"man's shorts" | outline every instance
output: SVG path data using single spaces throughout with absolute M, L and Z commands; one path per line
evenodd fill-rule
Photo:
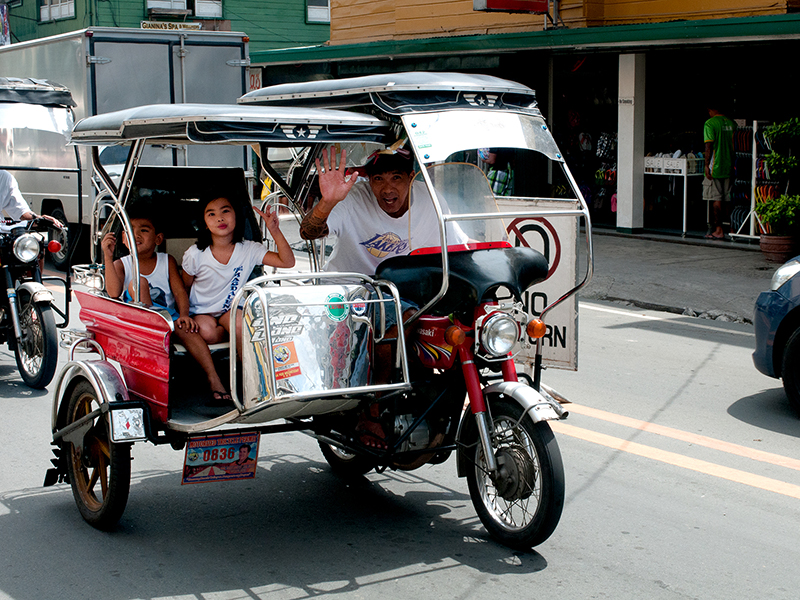
M 711 178 L 713 179 L 704 178 L 703 183 L 703 199 L 707 201 L 731 201 L 732 179 L 730 178 Z
M 388 329 L 397 324 L 397 321 L 395 311 L 391 304 L 386 305 L 385 317 L 386 327 Z M 420 308 L 416 304 L 401 298 L 400 301 L 400 307 L 401 317 L 407 310 L 412 308 L 415 309 Z M 392 298 L 392 296 L 386 292 L 382 292 L 382 297 L 387 300 Z M 378 325 L 377 320 L 379 317 L 379 313 L 377 310 L 375 314 L 376 322 L 376 326 Z

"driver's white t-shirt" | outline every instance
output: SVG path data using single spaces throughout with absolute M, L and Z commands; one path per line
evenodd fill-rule
M 409 254 L 412 250 L 440 245 L 438 220 L 430 196 L 424 183 L 417 181 L 412 184 L 409 210 L 399 218 L 393 218 L 381 209 L 367 181 L 360 181 L 355 184 L 346 198 L 334 207 L 327 219 L 327 224 L 331 235 L 338 236 L 332 255 L 324 270 L 374 274 L 379 264 L 390 257 Z M 467 242 L 467 237 L 454 223 L 447 223 L 448 244 L 462 244 Z
M 4 211 L 14 220 L 20 220 L 23 213 L 30 212 L 30 208 L 20 192 L 16 179 L 11 174 L 4 170 L 0 170 L 0 212 Z

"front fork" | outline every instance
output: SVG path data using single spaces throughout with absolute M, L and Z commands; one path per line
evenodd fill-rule
M 487 469 L 490 475 L 494 476 L 498 469 L 497 461 L 493 450 L 491 437 L 492 429 L 486 404 L 472 350 L 468 344 L 461 344 L 458 348 L 461 365 L 466 384 L 471 411 L 475 417 L 480 441 L 486 460 Z M 509 358 L 501 363 L 501 370 L 505 381 L 518 381 L 516 370 L 513 359 Z
M 22 335 L 19 319 L 16 291 L 9 267 L 3 265 L 3 269 L 6 286 L 6 290 L 9 306 L 9 311 L 13 326 L 15 339 L 19 341 Z

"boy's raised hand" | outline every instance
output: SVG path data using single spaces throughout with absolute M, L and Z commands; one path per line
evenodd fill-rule
M 116 234 L 109 232 L 102 237 L 101 244 L 101 248 L 104 256 L 112 256 L 116 247 L 117 241 Z

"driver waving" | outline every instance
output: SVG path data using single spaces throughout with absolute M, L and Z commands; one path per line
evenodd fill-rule
M 356 172 L 348 174 L 346 168 L 346 149 L 337 157 L 335 148 L 322 150 L 322 164 L 316 160 L 321 199 L 307 214 L 301 223 L 300 234 L 305 239 L 317 239 L 333 233 L 338 238 L 332 255 L 325 268 L 329 271 L 347 271 L 372 275 L 382 261 L 393 256 L 408 254 L 413 249 L 440 245 L 438 221 L 430 196 L 424 183 L 413 179 L 413 160 L 408 151 L 400 150 L 394 153 L 376 153 L 364 167 L 369 181 L 359 181 Z M 447 234 L 449 243 L 466 243 L 467 238 L 457 226 L 447 223 Z

